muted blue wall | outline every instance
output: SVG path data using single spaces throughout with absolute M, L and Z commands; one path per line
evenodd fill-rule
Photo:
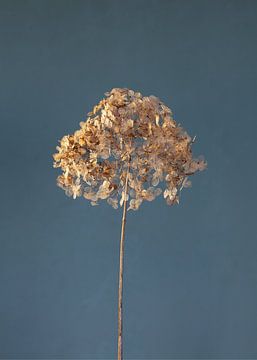
M 106 91 L 114 87 L 127 87 L 160 97 L 174 111 L 175 119 L 193 135 L 198 135 L 194 150 L 195 155 L 204 154 L 208 162 L 208 170 L 193 177 L 193 188 L 183 191 L 180 206 L 168 207 L 162 198 L 142 206 L 138 212 L 129 213 L 125 249 L 124 307 L 124 354 L 126 359 L 212 359 L 257 358 L 257 260 L 256 191 L 257 73 L 256 69 L 257 1 L 241 0 L 128 0 L 73 0 L 0 0 L 1 75 L 0 90 L 1 125 L 0 140 L 1 167 L 0 232 L 0 359 L 113 359 L 116 354 L 118 259 L 121 213 L 104 204 L 94 208 L 84 199 L 72 201 L 56 185 L 57 170 L 52 168 L 52 155 L 59 139 L 65 134 L 73 132 L 85 115 Z

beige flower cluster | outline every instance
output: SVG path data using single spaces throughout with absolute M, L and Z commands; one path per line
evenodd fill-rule
M 143 97 L 140 93 L 124 88 L 114 88 L 94 107 L 93 111 L 89 113 L 86 121 L 80 123 L 80 128 L 71 135 L 64 136 L 60 141 L 60 145 L 56 148 L 58 152 L 54 156 L 54 167 L 62 169 L 62 174 L 57 177 L 57 184 L 65 190 L 66 194 L 75 198 L 81 196 L 91 201 L 92 206 L 98 204 L 99 200 L 105 199 L 115 209 L 123 205 L 125 198 L 129 203 L 129 209 L 137 210 L 144 200 L 151 201 L 162 193 L 168 205 L 179 203 L 179 193 L 182 188 L 190 186 L 188 176 L 207 167 L 204 159 L 193 159 L 191 150 L 191 146 L 194 140 L 173 120 L 171 110 L 166 106 L 155 96 Z M 127 177 L 127 194 L 124 190 Z

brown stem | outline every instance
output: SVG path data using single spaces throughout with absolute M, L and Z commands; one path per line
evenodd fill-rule
M 128 183 L 129 167 L 129 163 L 128 165 L 127 174 L 126 176 L 124 194 L 123 214 L 122 221 L 121 233 L 120 244 L 120 249 L 119 270 L 119 280 L 118 301 L 118 360 L 122 360 L 123 358 L 123 335 L 122 331 L 123 327 L 122 325 L 123 317 L 122 299 L 123 291 L 123 271 L 124 253 L 124 249 L 125 227 L 126 223 L 127 205 L 127 193 Z

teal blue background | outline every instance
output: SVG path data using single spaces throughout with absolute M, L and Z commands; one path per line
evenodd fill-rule
M 257 73 L 256 68 L 257 2 L 246 0 L 147 0 L 84 0 L 1 0 L 0 5 L 1 76 L 0 89 L 1 128 L 0 137 L 1 170 L 0 229 L 0 358 L 47 359 L 114 359 L 116 354 L 118 259 L 121 213 L 104 204 L 94 208 L 84 199 L 73 200 L 65 196 L 62 190 L 56 187 L 57 170 L 52 168 L 52 155 L 60 138 L 78 128 L 79 123 L 106 92 L 114 87 L 126 87 L 141 91 L 145 95 L 155 94 L 173 109 L 175 118 L 192 135 L 198 135 L 193 151 L 197 155 L 204 154 L 208 162 L 208 170 L 193 177 L 193 187 L 182 192 L 180 206 L 168 207 L 161 197 L 154 202 L 144 204 L 138 212 L 129 213 L 125 249 L 124 308 L 124 354 L 126 359 L 214 359 L 257 358 L 257 262 L 256 189 Z

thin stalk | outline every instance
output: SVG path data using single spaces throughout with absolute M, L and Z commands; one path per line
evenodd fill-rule
M 127 193 L 128 183 L 129 167 L 129 163 L 128 165 L 127 174 L 126 176 L 124 194 L 123 214 L 122 219 L 121 233 L 120 244 L 120 248 L 119 271 L 119 279 L 118 302 L 118 360 L 122 360 L 123 358 L 123 309 L 122 305 L 123 297 L 123 273 L 124 253 L 124 249 L 125 227 L 126 223 L 127 205 Z

